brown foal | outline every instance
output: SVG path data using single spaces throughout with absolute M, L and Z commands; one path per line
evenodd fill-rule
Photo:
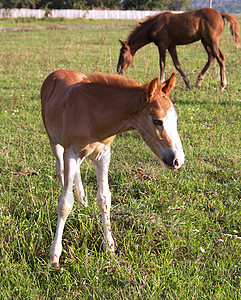
M 49 75 L 45 80 L 41 88 L 42 117 L 49 138 L 52 151 L 56 158 L 56 170 L 62 185 L 62 193 L 59 198 L 58 205 L 58 220 L 55 238 L 50 249 L 51 265 L 55 268 L 59 268 L 59 259 L 62 249 L 62 238 L 65 222 L 74 204 L 73 189 L 74 182 L 76 188 L 78 200 L 85 206 L 87 206 L 80 173 L 80 165 L 87 156 L 91 159 L 95 167 L 98 187 L 97 198 L 97 203 L 102 215 L 104 234 L 103 247 L 110 252 L 114 252 L 114 241 L 112 237 L 110 223 L 110 214 L 111 196 L 108 183 L 108 171 L 110 160 L 110 145 L 116 134 L 127 130 L 136 129 L 150 148 L 163 163 L 165 167 L 172 170 L 180 168 L 184 161 L 184 155 L 181 142 L 177 130 L 177 115 L 168 94 L 174 86 L 175 78 L 174 72 L 170 79 L 163 83 L 156 78 L 144 85 L 137 84 L 134 80 L 130 80 L 118 75 L 110 75 L 95 73 L 88 76 L 75 71 L 59 70 Z
M 153 42 L 157 46 L 159 51 L 160 71 L 160 80 L 164 81 L 164 74 L 166 54 L 166 50 L 168 50 L 172 58 L 175 67 L 181 75 L 188 89 L 191 89 L 190 82 L 181 67 L 178 57 L 176 47 L 178 45 L 186 45 L 201 40 L 202 43 L 208 55 L 208 60 L 198 77 L 196 84 L 198 88 L 201 84 L 201 82 L 204 78 L 206 72 L 215 58 L 218 62 L 220 67 L 221 85 L 222 91 L 226 85 L 225 66 L 225 61 L 224 56 L 219 47 L 218 43 L 224 28 L 224 18 L 228 23 L 236 45 L 240 45 L 239 30 L 239 25 L 235 17 L 229 14 L 222 14 L 213 9 L 204 8 L 197 10 L 181 13 L 162 12 L 154 16 L 148 18 L 137 26 L 129 35 L 127 42 L 120 41 L 122 47 L 120 51 L 119 59 L 117 67 L 117 72 L 122 75 L 131 63 L 133 61 L 133 57 L 137 50 L 149 43 Z

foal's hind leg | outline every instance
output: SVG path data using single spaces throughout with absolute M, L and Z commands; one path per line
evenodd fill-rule
M 202 41 L 204 47 L 208 55 L 208 61 L 204 67 L 199 75 L 196 83 L 196 87 L 200 87 L 201 85 L 201 81 L 204 79 L 205 75 L 206 72 L 212 63 L 214 59 L 213 53 L 212 52 L 209 46 L 208 46 Z
M 190 82 L 188 78 L 185 74 L 181 68 L 180 62 L 179 62 L 177 53 L 176 48 L 177 47 L 171 47 L 173 48 L 168 48 L 168 50 L 171 56 L 175 67 L 182 77 L 185 83 L 187 88 L 190 89 L 191 89 Z
M 63 159 L 64 149 L 60 144 L 57 144 L 53 142 L 50 142 L 50 145 L 53 153 L 56 159 L 56 172 L 58 176 L 61 183 L 63 189 L 64 183 L 64 163 Z
M 211 45 L 204 45 L 206 44 L 202 41 L 203 44 L 208 54 L 208 61 L 207 63 L 199 75 L 197 80 L 196 85 L 198 88 L 201 84 L 201 80 L 204 78 L 205 74 L 205 73 L 215 58 L 216 58 L 219 64 L 220 68 L 221 86 L 221 87 L 222 92 L 227 83 L 226 79 L 225 70 L 225 59 L 223 54 L 219 48 L 218 43 L 216 42 Z
M 219 64 L 220 68 L 221 85 L 221 90 L 223 91 L 225 87 L 227 84 L 227 82 L 225 72 L 225 59 L 223 54 L 219 48 L 217 44 L 217 46 L 213 48 L 215 49 L 214 50 L 215 56 Z
M 111 231 L 110 220 L 111 195 L 109 188 L 108 181 L 108 171 L 110 160 L 110 145 L 108 145 L 101 155 L 100 159 L 92 159 L 95 167 L 97 179 L 98 188 L 97 197 L 97 204 L 100 210 L 102 217 L 104 232 L 104 236 L 103 247 L 107 252 L 112 253 L 114 252 L 114 241 L 112 237 Z
M 87 207 L 88 205 L 87 201 L 85 197 L 85 194 L 81 178 L 80 169 L 80 164 L 81 164 L 83 160 L 78 159 L 77 162 L 78 164 L 74 180 L 75 185 L 78 199 L 78 201 L 82 203 L 83 205 L 83 206 Z
M 73 183 L 77 168 L 78 167 L 77 162 L 77 155 L 73 149 L 69 148 L 70 149 L 65 149 L 64 154 L 64 184 L 63 191 L 59 198 L 58 205 L 58 220 L 57 227 L 55 235 L 55 239 L 50 248 L 50 259 L 51 267 L 58 269 L 59 267 L 59 258 L 61 254 L 62 250 L 62 237 L 65 223 L 68 216 L 73 206 L 74 201 L 73 192 Z

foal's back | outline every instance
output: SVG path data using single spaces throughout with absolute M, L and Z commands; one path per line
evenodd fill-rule
M 63 124 L 63 115 L 64 109 L 66 104 L 67 94 L 70 88 L 75 84 L 81 82 L 90 82 L 85 75 L 77 71 L 63 70 L 59 70 L 50 74 L 45 80 L 42 86 L 41 91 L 42 115 L 43 121 L 47 132 L 49 136 L 54 142 L 62 144 Z
M 44 111 L 49 100 L 53 93 L 54 91 L 54 99 L 56 99 L 56 101 L 61 101 L 62 98 L 63 100 L 63 93 L 65 93 L 68 87 L 78 82 L 88 81 L 87 77 L 83 74 L 77 71 L 63 70 L 57 70 L 49 75 L 45 80 L 42 86 L 41 91 L 41 99 L 42 107 L 43 111 Z
M 167 48 L 171 45 L 183 45 L 187 44 L 192 43 L 201 39 L 204 40 L 217 39 L 218 41 L 223 31 L 224 25 L 221 14 L 217 11 L 212 9 L 206 8 L 201 9 L 177 14 L 168 12 L 157 15 L 156 18 L 153 18 L 153 25 L 151 29 L 153 33 L 154 42 L 158 42 L 162 38 L 163 42 L 167 44 Z

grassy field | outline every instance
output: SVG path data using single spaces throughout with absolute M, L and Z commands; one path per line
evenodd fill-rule
M 0 29 L 3 28 L 7 28 L 24 27 L 22 28 L 31 27 L 41 27 L 43 26 L 48 28 L 49 29 L 55 29 L 59 28 L 63 26 L 77 26 L 110 25 L 124 25 L 135 24 L 138 22 L 134 20 L 122 19 L 124 20 L 114 19 L 101 20 L 89 19 L 84 19 L 78 18 L 74 19 L 60 18 L 43 18 L 39 19 L 32 17 L 34 18 L 22 18 L 18 17 L 20 18 L 10 18 L 0 19 Z
M 179 116 L 178 130 L 182 140 L 186 159 L 182 168 L 174 172 L 165 169 L 135 131 L 118 135 L 113 144 L 109 179 L 112 195 L 112 229 L 117 247 L 116 255 L 110 258 L 100 249 L 102 238 L 102 224 L 96 201 L 97 188 L 94 169 L 88 160 L 82 165 L 81 172 L 89 204 L 87 208 L 75 204 L 66 224 L 63 239 L 63 251 L 60 261 L 61 267 L 57 272 L 49 267 L 49 247 L 52 242 L 57 222 L 57 199 L 61 192 L 60 184 L 55 173 L 55 163 L 41 119 L 40 98 L 40 88 L 45 77 L 54 70 L 63 68 L 79 70 L 87 74 L 94 71 L 115 73 L 119 50 L 118 38 L 125 40 L 131 28 L 99 28 L 38 31 L 0 32 L 0 178 L 0 299 L 241 299 L 241 207 L 240 198 L 241 124 L 240 120 L 241 88 L 240 70 L 241 60 L 241 50 L 236 48 L 226 26 L 219 45 L 226 57 L 227 89 L 222 93 L 220 89 L 219 67 L 216 61 L 208 72 L 201 88 L 188 91 L 178 73 L 175 90 L 170 94 Z M 136 53 L 133 64 L 126 73 L 126 77 L 131 77 L 143 83 L 159 75 L 157 47 L 148 45 Z M 193 86 L 207 58 L 200 42 L 178 48 L 181 63 Z M 166 78 L 175 71 L 171 59 L 167 56 Z M 10 20 L 1 21 L 0 27 L 9 27 Z M 85 25 L 97 24 L 97 21 L 84 21 Z M 41 27 L 49 24 L 42 20 Z M 30 25 L 40 26 L 37 21 Z

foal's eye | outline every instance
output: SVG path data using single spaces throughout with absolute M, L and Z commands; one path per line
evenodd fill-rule
M 153 124 L 157 126 L 163 126 L 163 121 L 161 120 L 153 120 Z

